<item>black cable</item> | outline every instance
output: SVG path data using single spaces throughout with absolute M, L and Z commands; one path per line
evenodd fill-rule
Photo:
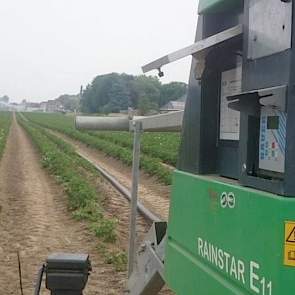
M 17 253 L 18 261 L 18 265 L 19 277 L 19 281 L 20 285 L 21 295 L 24 295 L 23 290 L 22 279 L 21 264 L 19 250 Z
M 38 272 L 36 285 L 34 293 L 34 295 L 39 295 L 40 293 L 41 286 L 42 282 L 43 274 L 45 269 L 45 265 L 43 264 L 41 268 L 40 268 Z

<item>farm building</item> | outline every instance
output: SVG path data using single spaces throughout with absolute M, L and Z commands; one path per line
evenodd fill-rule
M 186 96 L 185 96 L 178 100 L 172 100 L 168 102 L 168 103 L 161 107 L 160 111 L 162 112 L 179 111 L 184 110 L 186 101 Z

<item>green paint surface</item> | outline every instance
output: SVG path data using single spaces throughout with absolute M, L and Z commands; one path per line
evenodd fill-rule
M 216 13 L 220 12 L 225 11 L 234 7 L 236 7 L 240 6 L 243 2 L 242 0 L 200 0 L 199 3 L 199 14 Z
M 295 267 L 284 266 L 285 221 L 295 221 L 295 198 L 286 198 L 233 184 L 225 183 L 224 179 L 220 180 L 211 177 L 199 176 L 177 171 L 174 175 L 174 182 L 171 202 L 165 263 L 165 275 L 169 286 L 179 295 L 211 295 L 252 294 L 274 295 L 295 294 Z M 235 197 L 235 208 L 223 208 L 220 201 L 222 193 L 233 193 Z M 217 258 L 213 255 L 216 249 Z M 211 253 L 206 252 L 211 247 Z

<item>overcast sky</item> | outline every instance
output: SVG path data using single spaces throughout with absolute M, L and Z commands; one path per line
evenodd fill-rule
M 78 93 L 81 85 L 87 85 L 96 75 L 112 72 L 123 72 L 131 74 L 140 74 L 142 65 L 173 51 L 191 44 L 194 40 L 195 29 L 197 17 L 197 0 L 90 0 L 0 0 L 0 96 L 6 94 L 14 101 L 25 99 L 32 101 L 40 101 L 55 98 L 64 93 Z M 187 82 L 190 64 L 190 57 L 163 68 L 166 76 L 161 79 L 164 83 L 177 80 Z

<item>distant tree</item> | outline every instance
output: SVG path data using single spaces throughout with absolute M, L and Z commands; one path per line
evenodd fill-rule
M 170 100 L 180 99 L 186 92 L 186 83 L 175 82 L 162 85 L 157 77 L 147 76 L 134 76 L 125 74 L 111 73 L 109 74 L 96 76 L 91 84 L 87 85 L 85 89 L 82 92 L 80 104 L 81 110 L 82 112 L 93 113 L 103 113 L 118 112 L 121 110 L 125 110 L 129 107 L 135 108 L 139 108 L 141 113 L 145 113 L 152 109 L 157 110 L 161 106 Z
M 97 76 L 90 85 L 87 86 L 82 95 L 81 103 L 81 107 L 83 111 L 90 112 L 117 112 L 122 109 L 127 109 L 130 103 L 131 97 L 130 86 L 130 82 L 134 79 L 132 75 L 112 73 L 105 75 Z
M 158 110 L 158 104 L 151 102 L 151 100 L 147 97 L 141 97 L 139 100 L 137 110 L 138 108 L 139 114 L 140 115 L 146 115 L 152 110 Z
M 110 99 L 108 103 L 102 108 L 104 108 L 109 112 L 118 112 L 121 110 L 127 110 L 130 105 L 130 92 L 124 80 L 118 80 L 112 84 L 111 88 L 109 91 L 109 95 Z
M 157 77 L 147 76 L 142 76 L 144 75 L 136 77 L 132 83 L 132 93 L 133 91 L 132 99 L 132 106 L 136 108 L 138 107 L 140 101 L 144 101 L 148 99 L 153 104 L 158 106 L 159 104 L 161 92 L 161 83 Z
M 187 84 L 180 82 L 170 82 L 172 83 L 162 85 L 161 89 L 161 93 L 160 97 L 161 97 L 159 104 L 161 106 L 165 105 L 167 103 L 172 100 L 177 100 L 181 98 L 186 94 L 187 90 Z
M 90 84 L 89 83 L 83 91 L 81 96 L 80 105 L 80 110 L 87 113 L 96 112 L 92 110 L 94 110 L 94 106 L 92 106 L 91 95 L 92 97 L 92 89 Z
M 6 95 L 2 96 L 4 97 L 0 97 L 0 101 L 3 102 L 8 103 L 9 101 L 9 97 Z
M 55 100 L 58 101 L 60 103 L 65 110 L 74 111 L 79 109 L 79 95 L 71 95 L 65 94 L 60 96 Z

